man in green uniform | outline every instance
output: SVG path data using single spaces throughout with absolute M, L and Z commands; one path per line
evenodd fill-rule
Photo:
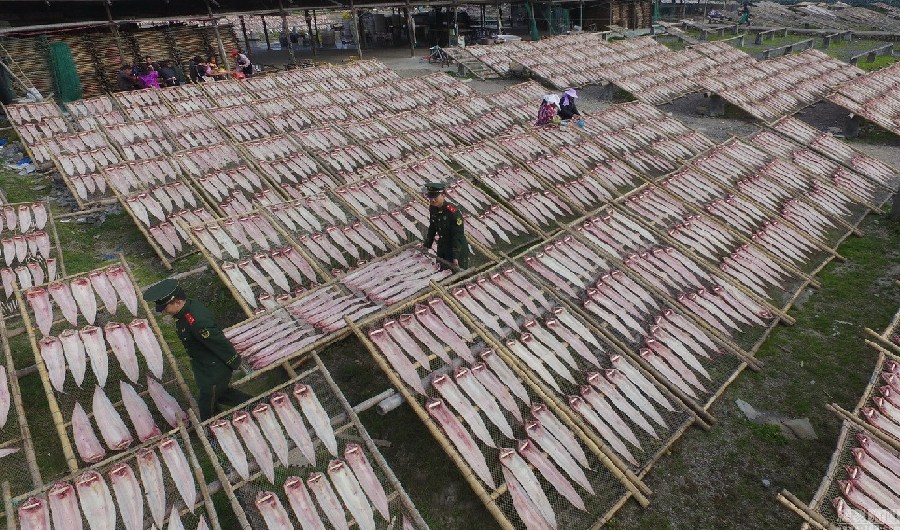
M 233 406 L 246 401 L 250 396 L 230 387 L 232 372 L 240 367 L 240 356 L 225 335 L 208 308 L 197 300 L 189 299 L 174 279 L 167 279 L 151 286 L 143 292 L 144 301 L 155 303 L 156 311 L 173 316 L 176 322 L 176 332 L 190 358 L 199 394 L 197 399 L 201 420 L 205 420 L 215 415 L 219 404 Z
M 427 183 L 425 191 L 430 203 L 429 211 L 430 217 L 428 231 L 423 245 L 427 249 L 431 247 L 437 234 L 439 237 L 437 251 L 437 257 L 455 266 L 463 269 L 468 267 L 469 250 L 465 236 L 463 215 L 456 206 L 446 201 L 444 191 L 446 186 L 442 183 Z M 442 268 L 446 268 L 445 264 L 441 263 Z

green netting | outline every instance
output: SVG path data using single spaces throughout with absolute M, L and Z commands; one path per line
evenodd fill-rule
M 11 80 L 6 69 L 5 65 L 0 65 L 0 102 L 6 105 L 12 103 L 16 96 L 16 95 L 12 88 Z
M 61 101 L 68 102 L 78 100 L 82 98 L 82 89 L 80 80 L 77 74 L 75 63 L 69 44 L 62 42 L 49 43 L 49 56 L 51 71 L 56 87 L 57 94 Z

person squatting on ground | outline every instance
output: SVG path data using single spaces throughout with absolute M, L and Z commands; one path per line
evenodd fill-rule
M 545 95 L 542 99 L 538 112 L 537 120 L 534 125 L 537 126 L 541 126 L 546 125 L 554 121 L 560 101 L 559 97 L 555 95 Z

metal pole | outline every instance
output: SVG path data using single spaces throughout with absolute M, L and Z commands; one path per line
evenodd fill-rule
M 312 18 L 310 14 L 310 10 L 305 10 L 305 18 L 307 25 L 309 33 L 310 42 L 312 50 L 313 56 L 317 56 L 316 49 L 316 44 L 314 38 L 312 27 Z
M 360 19 L 359 21 L 358 13 L 353 0 L 351 0 L 351 24 L 356 42 L 357 49 L 358 55 L 357 54 L 358 59 L 362 60 L 362 51 L 360 34 L 359 27 Z
M 580 19 L 579 28 L 580 26 L 582 33 L 584 30 L 584 23 L 583 12 L 584 4 L 583 0 L 580 3 Z
M 405 6 L 407 21 L 407 26 L 409 35 L 410 53 L 410 57 L 415 57 L 415 30 L 413 24 L 413 19 L 409 0 L 406 0 Z
M 266 22 L 264 16 L 261 16 L 261 18 L 263 26 L 263 32 L 264 34 L 267 47 L 267 50 L 271 51 L 271 46 L 270 39 Z
M 315 27 L 315 37 L 314 50 L 316 45 L 321 46 L 321 43 L 319 31 L 316 15 L 316 10 L 314 9 L 312 10 L 314 29 Z
M 500 2 L 500 0 L 497 1 L 498 15 L 498 36 L 503 34 L 502 31 L 502 8 Z
M 210 18 L 213 20 L 213 26 L 219 50 L 221 63 L 227 70 L 231 69 L 227 57 L 222 39 L 218 27 L 218 19 L 213 14 L 209 1 L 206 0 L 206 4 Z
M 241 24 L 241 28 L 245 43 L 245 52 L 248 57 L 252 57 L 249 40 L 246 27 L 244 16 L 239 16 L 240 24 Z
M 110 4 L 104 1 L 104 5 L 110 26 L 110 30 L 115 40 L 117 48 L 120 58 L 120 63 L 123 64 L 125 63 L 125 57 L 121 41 L 121 37 L 118 31 L 118 27 L 113 20 L 111 13 Z
M 287 16 L 283 6 L 283 1 L 279 0 L 279 10 L 281 14 L 282 22 L 282 31 L 288 40 L 288 47 L 290 58 L 290 65 L 297 65 L 292 43 L 290 40 L 290 34 L 288 30 L 287 20 Z
M 458 17 L 458 9 L 455 0 L 452 6 L 454 13 L 454 18 L 453 16 L 454 24 L 454 35 L 456 44 L 458 47 L 459 40 Z M 450 44 L 448 38 L 448 45 Z

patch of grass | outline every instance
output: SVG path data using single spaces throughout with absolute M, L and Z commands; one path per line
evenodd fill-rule
M 761 424 L 750 422 L 748 422 L 748 428 L 755 438 L 767 444 L 784 444 L 787 440 L 782 434 L 778 426 L 771 424 Z
M 893 64 L 898 61 L 898 58 L 890 55 L 880 55 L 873 61 L 861 61 L 856 64 L 861 69 L 868 72 L 883 69 Z

